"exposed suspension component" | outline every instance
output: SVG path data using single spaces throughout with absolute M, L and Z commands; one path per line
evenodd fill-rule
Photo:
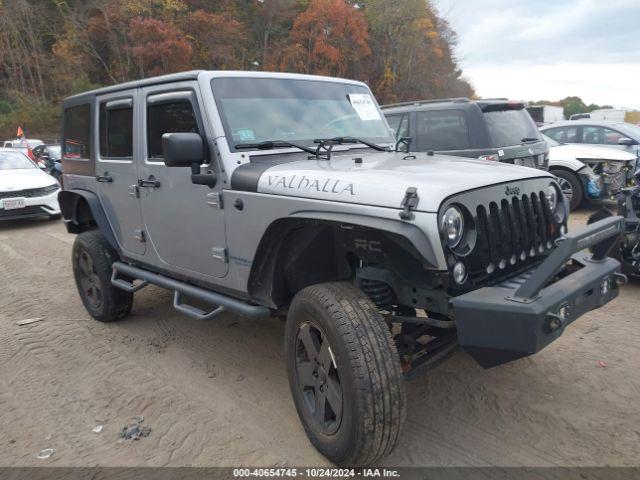
M 391 288 L 387 283 L 377 280 L 363 278 L 361 281 L 361 288 L 371 299 L 376 306 L 381 310 L 389 310 L 393 302 L 393 293 Z

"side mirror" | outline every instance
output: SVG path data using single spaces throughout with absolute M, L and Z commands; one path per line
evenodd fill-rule
M 165 133 L 162 137 L 162 146 L 164 158 L 164 162 L 167 167 L 190 167 L 194 164 L 201 165 L 204 160 L 204 146 L 203 141 L 200 135 L 195 133 Z
M 165 133 L 162 137 L 162 145 L 164 158 L 164 162 L 167 167 L 191 167 L 191 181 L 195 184 L 213 187 L 217 184 L 217 177 L 215 173 L 211 172 L 204 174 L 200 173 L 200 167 L 205 160 L 204 147 L 204 143 L 201 136 L 195 133 Z
M 630 146 L 635 145 L 636 143 L 634 140 L 626 137 L 621 137 L 623 138 L 619 138 L 618 143 L 619 145 Z

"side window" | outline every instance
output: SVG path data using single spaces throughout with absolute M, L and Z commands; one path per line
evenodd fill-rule
M 607 128 L 603 128 L 604 136 L 604 143 L 608 145 L 618 145 L 618 143 L 619 139 L 624 138 L 624 135 L 617 131 Z
M 90 139 L 91 121 L 91 109 L 89 104 L 84 104 L 65 109 L 64 115 L 63 134 L 64 140 L 63 149 L 63 156 L 67 159 L 89 159 L 91 156 L 91 143 Z
M 185 132 L 196 133 L 200 133 L 192 104 L 188 99 L 181 100 L 154 104 L 147 105 L 147 132 L 148 154 L 148 159 L 163 159 L 162 144 L 162 137 L 164 133 Z
M 602 127 L 590 126 L 584 126 L 582 130 L 582 143 L 591 144 L 605 144 L 604 134 L 604 130 Z
M 104 102 L 100 104 L 99 119 L 100 143 L 100 156 L 106 158 L 129 158 L 133 157 L 133 107 L 130 101 L 122 102 Z
M 469 148 L 470 145 L 468 129 L 464 112 L 457 110 L 443 110 L 441 111 L 431 111 L 417 112 L 416 117 L 417 139 L 417 143 L 419 150 L 459 150 Z
M 544 133 L 553 139 L 559 142 L 564 143 L 578 143 L 577 133 L 578 129 L 577 127 L 564 127 L 562 128 L 557 128 L 546 130 L 545 129 Z

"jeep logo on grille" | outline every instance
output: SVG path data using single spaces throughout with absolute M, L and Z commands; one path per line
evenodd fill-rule
M 520 188 L 515 186 L 514 187 L 508 186 L 506 186 L 505 195 L 519 195 L 520 193 Z

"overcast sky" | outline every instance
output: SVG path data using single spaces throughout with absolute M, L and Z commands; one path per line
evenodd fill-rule
M 580 96 L 586 103 L 609 104 L 640 109 L 640 0 L 435 0 L 441 14 L 448 19 L 458 35 L 457 55 L 466 78 L 471 81 L 480 96 L 489 97 L 495 96 L 526 100 L 557 100 L 570 95 Z

